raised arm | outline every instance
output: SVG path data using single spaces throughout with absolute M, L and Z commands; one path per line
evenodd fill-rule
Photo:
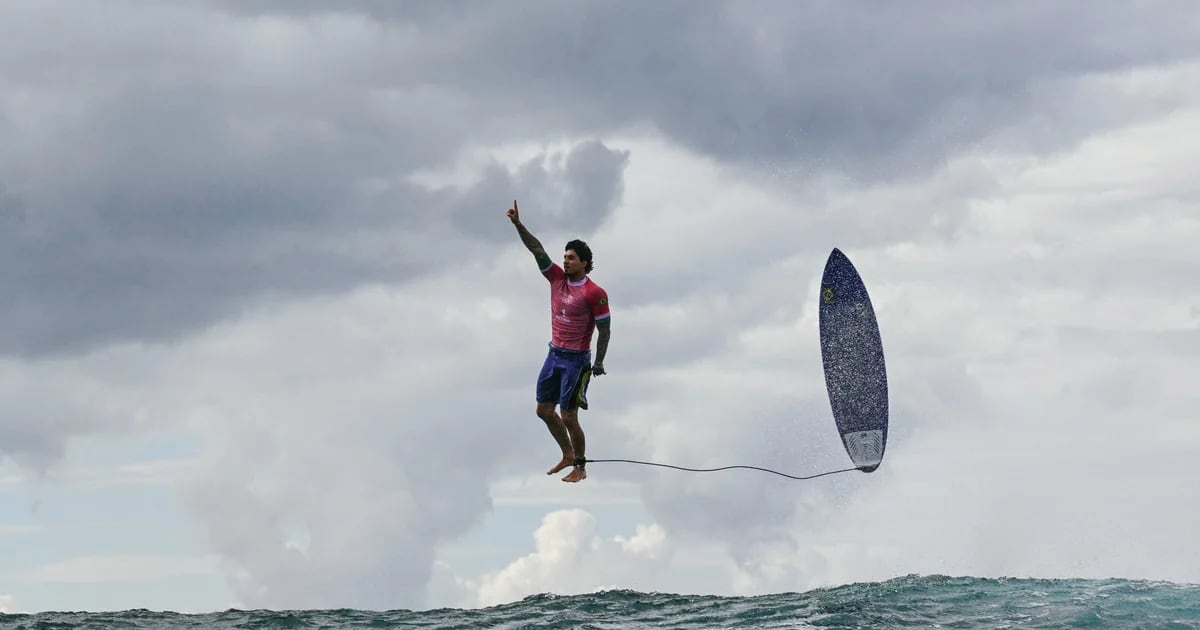
M 521 239 L 524 244 L 534 256 L 539 267 L 542 271 L 551 265 L 551 259 L 540 242 L 530 233 L 520 221 L 518 207 L 515 199 L 512 207 L 506 213 L 514 225 Z

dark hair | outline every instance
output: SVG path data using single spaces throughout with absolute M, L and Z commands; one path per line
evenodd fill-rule
M 574 250 L 577 256 L 586 263 L 585 269 L 585 273 L 590 273 L 593 268 L 593 256 L 590 248 L 585 241 L 575 239 L 568 242 L 563 251 Z

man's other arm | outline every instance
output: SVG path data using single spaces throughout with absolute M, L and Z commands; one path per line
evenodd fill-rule
M 605 373 L 603 362 L 606 354 L 609 342 L 611 329 L 611 317 L 605 317 L 596 321 L 597 337 L 597 348 L 595 360 L 593 366 L 593 373 L 598 375 Z

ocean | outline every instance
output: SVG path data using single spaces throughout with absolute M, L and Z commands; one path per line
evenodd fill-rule
M 478 609 L 453 609 L 372 611 L 350 610 L 232 610 L 201 615 L 139 610 L 106 613 L 50 612 L 27 615 L 0 615 L 0 629 L 59 630 L 86 628 L 98 630 L 180 628 L 249 629 L 430 628 L 520 629 L 525 628 L 601 629 L 821 628 L 826 629 L 945 628 L 1085 628 L 1200 629 L 1200 585 L 1116 579 L 1101 580 L 995 579 L 936 576 L 907 576 L 877 583 L 863 583 L 802 592 L 738 597 L 652 593 L 618 590 L 571 596 L 539 595 L 508 604 Z

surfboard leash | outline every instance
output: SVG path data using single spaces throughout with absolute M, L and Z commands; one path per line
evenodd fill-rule
M 857 467 L 831 471 L 807 476 L 797 476 L 770 469 L 755 466 L 743 465 L 734 465 L 715 468 L 691 468 L 667 464 L 625 459 L 585 459 L 585 463 L 600 463 L 617 462 L 662 467 L 691 472 L 713 472 L 734 469 L 750 469 L 774 474 L 796 480 L 807 480 L 834 474 L 859 470 Z

